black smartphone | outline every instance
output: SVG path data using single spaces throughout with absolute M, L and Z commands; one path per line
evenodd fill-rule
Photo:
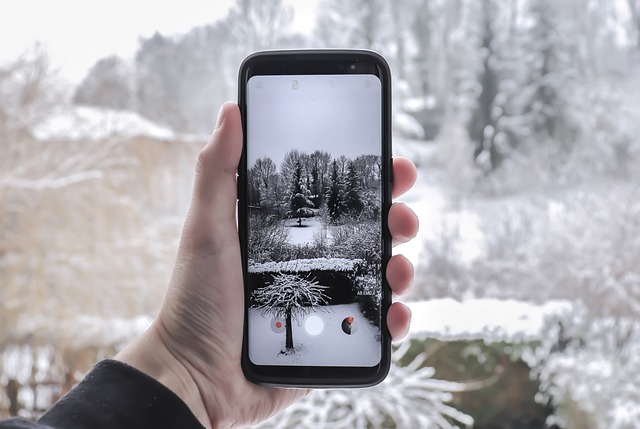
M 360 50 L 260 51 L 246 58 L 239 69 L 239 104 L 242 114 L 244 144 L 241 163 L 238 170 L 238 221 L 244 272 L 245 300 L 245 320 L 242 365 L 246 377 L 254 383 L 292 387 L 362 387 L 377 384 L 387 376 L 390 363 L 390 338 L 385 320 L 392 297 L 385 276 L 387 262 L 391 254 L 391 241 L 386 219 L 391 203 L 391 76 L 387 62 L 377 53 Z

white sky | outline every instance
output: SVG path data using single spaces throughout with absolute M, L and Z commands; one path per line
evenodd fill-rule
M 0 19 L 0 63 L 15 58 L 38 41 L 49 51 L 54 67 L 58 68 L 62 76 L 74 82 L 80 81 L 97 59 L 113 54 L 127 58 L 133 56 L 137 48 L 139 37 L 147 37 L 158 31 L 165 35 L 183 33 L 196 26 L 213 22 L 225 16 L 235 0 L 165 0 L 154 2 L 146 0 L 112 0 L 99 2 L 83 0 L 20 0 L 16 1 L 2 0 Z M 284 0 L 295 8 L 293 31 L 309 32 L 313 25 L 318 0 Z

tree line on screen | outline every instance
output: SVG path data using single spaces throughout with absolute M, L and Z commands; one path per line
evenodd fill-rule
M 259 158 L 248 171 L 249 214 L 250 232 L 248 239 L 249 260 L 256 263 L 311 258 L 337 258 L 360 259 L 366 262 L 366 270 L 375 276 L 381 261 L 381 179 L 382 167 L 380 157 L 375 155 L 362 155 L 352 159 L 342 156 L 333 158 L 329 152 L 319 150 L 309 153 L 294 149 L 286 153 L 279 167 L 270 157 Z M 313 218 L 323 226 L 314 236 L 313 242 L 304 244 L 293 244 L 290 239 L 295 227 L 306 227 L 304 218 Z M 286 219 L 295 219 L 293 225 L 286 226 Z
M 338 225 L 349 219 L 375 220 L 379 217 L 381 198 L 381 158 L 375 155 L 362 155 L 352 159 L 342 156 L 333 159 L 329 152 L 319 150 L 309 153 L 294 149 L 286 153 L 279 169 L 270 157 L 260 157 L 248 171 L 250 205 L 255 209 L 259 209 L 278 216 L 296 218 L 300 227 L 303 218 L 314 217 L 321 212 L 327 216 L 331 224 Z

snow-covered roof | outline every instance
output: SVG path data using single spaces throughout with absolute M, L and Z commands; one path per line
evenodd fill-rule
M 132 340 L 144 332 L 151 324 L 152 320 L 150 316 L 141 315 L 130 319 L 124 318 L 106 318 L 89 315 L 80 315 L 76 318 L 66 319 L 55 323 L 45 318 L 24 318 L 19 321 L 16 331 L 21 338 L 33 338 L 45 342 L 53 342 L 65 345 L 74 349 L 83 349 L 88 347 L 123 344 Z
M 134 137 L 145 136 L 161 140 L 176 140 L 176 133 L 172 130 L 149 120 L 134 112 L 85 106 L 66 106 L 58 109 L 32 130 L 34 136 L 40 140 L 70 140 L 74 141 L 89 140 L 99 140 L 114 136 Z
M 574 308 L 571 302 L 563 300 L 549 301 L 541 305 L 513 300 L 485 299 L 472 299 L 461 302 L 450 299 L 436 299 L 427 301 L 408 303 L 412 313 L 410 333 L 410 338 L 432 338 L 445 341 L 462 340 L 483 340 L 487 342 L 505 341 L 510 342 L 526 342 L 538 340 L 544 336 L 546 323 L 550 318 L 556 318 L 560 320 L 570 314 Z
M 314 259 L 301 259 L 279 262 L 270 262 L 259 264 L 253 264 L 248 267 L 248 271 L 252 273 L 275 272 L 307 272 L 317 270 L 352 271 L 365 262 L 359 259 L 331 258 L 318 258 Z
M 415 97 L 406 99 L 403 105 L 404 109 L 409 112 L 413 112 L 425 109 L 434 109 L 437 105 L 437 99 L 433 96 L 428 96 L 424 97 Z

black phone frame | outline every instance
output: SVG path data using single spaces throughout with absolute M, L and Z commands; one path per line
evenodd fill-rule
M 243 132 L 243 148 L 238 173 L 238 229 L 241 248 L 245 298 L 243 343 L 242 348 L 242 369 L 247 379 L 255 383 L 269 386 L 306 388 L 357 387 L 366 387 L 378 384 L 387 376 L 390 367 L 391 351 L 391 339 L 387 325 L 387 316 L 392 294 L 386 279 L 386 268 L 393 248 L 387 220 L 392 198 L 391 101 L 391 72 L 386 60 L 375 51 L 348 49 L 341 50 L 281 50 L 256 52 L 245 59 L 239 68 L 238 87 L 238 103 L 241 113 Z M 246 84 L 251 77 L 257 75 L 286 75 L 291 74 L 373 74 L 381 80 L 382 117 L 382 253 L 381 342 L 381 359 L 378 365 L 371 367 L 337 366 L 313 366 L 257 365 L 250 361 L 248 351 L 248 307 L 251 291 L 247 283 L 248 197 L 246 142 L 247 107 L 246 102 Z

